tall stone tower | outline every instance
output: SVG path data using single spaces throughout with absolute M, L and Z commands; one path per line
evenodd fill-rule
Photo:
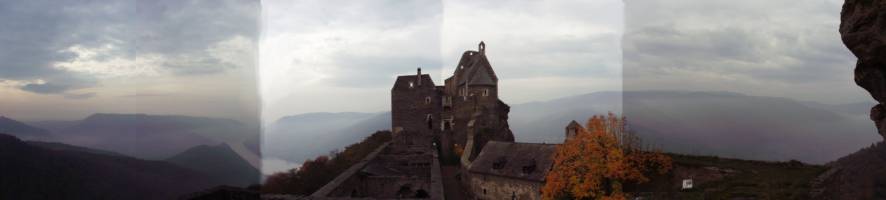
M 452 76 L 446 79 L 443 86 L 435 86 L 429 75 L 421 73 L 419 68 L 417 75 L 410 75 L 398 76 L 392 91 L 392 129 L 396 136 L 403 134 L 431 135 L 441 148 L 441 156 L 448 157 L 453 151 L 452 147 L 466 149 L 469 132 L 473 133 L 470 152 L 466 152 L 471 159 L 477 154 L 488 141 L 502 141 L 513 142 L 514 138 L 507 122 L 510 107 L 498 98 L 498 78 L 486 56 L 486 45 L 481 40 L 476 51 L 470 50 L 464 52 L 461 57 Z M 473 120 L 472 126 L 467 125 Z

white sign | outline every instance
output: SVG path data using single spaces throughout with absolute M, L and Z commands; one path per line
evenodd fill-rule
M 682 189 L 692 189 L 693 187 L 693 180 L 691 179 L 684 179 L 682 182 Z

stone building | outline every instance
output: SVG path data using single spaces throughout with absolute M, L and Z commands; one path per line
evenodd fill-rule
M 475 160 L 466 167 L 468 172 L 465 179 L 466 184 L 475 199 L 521 199 L 541 199 L 541 189 L 545 182 L 545 177 L 552 167 L 553 163 L 552 157 L 556 147 L 554 144 L 521 143 L 491 141 L 487 143 Z
M 460 167 L 459 172 L 463 188 L 469 188 L 470 195 L 477 199 L 540 199 L 540 187 L 544 184 L 544 177 L 551 167 L 554 145 L 544 144 L 514 143 L 514 138 L 507 121 L 510 107 L 498 98 L 498 78 L 485 54 L 485 44 L 481 41 L 477 51 L 470 50 L 463 53 L 453 75 L 445 79 L 442 86 L 436 85 L 428 74 L 422 74 L 420 67 L 416 74 L 398 76 L 391 90 L 392 131 L 393 140 L 379 148 L 306 199 L 347 199 L 360 198 L 383 199 L 444 199 L 440 166 L 440 158 L 457 158 L 454 164 Z M 455 156 L 456 150 L 463 152 L 460 158 Z
M 392 125 L 392 131 L 396 134 L 404 130 L 415 134 L 430 135 L 435 144 L 440 146 L 442 156 L 447 157 L 453 156 L 453 147 L 464 148 L 467 142 L 468 122 L 475 120 L 479 124 L 475 127 L 478 134 L 474 144 L 476 151 L 470 152 L 474 158 L 487 141 L 514 141 L 513 134 L 509 128 L 507 121 L 510 108 L 507 104 L 498 99 L 498 78 L 485 54 L 485 44 L 481 41 L 477 51 L 468 50 L 463 53 L 453 75 L 446 79 L 443 86 L 437 86 L 428 74 L 421 74 L 421 69 L 417 69 L 417 74 L 398 76 L 391 91 Z

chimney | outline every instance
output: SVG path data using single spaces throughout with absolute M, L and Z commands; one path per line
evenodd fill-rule
M 421 68 L 419 68 L 421 67 L 417 68 L 417 85 L 420 86 L 421 86 L 422 82 L 422 77 Z

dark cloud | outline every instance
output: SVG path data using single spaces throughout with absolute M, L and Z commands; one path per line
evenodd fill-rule
M 126 47 L 128 31 L 124 24 L 127 8 L 134 6 L 134 1 L 111 1 L 107 2 L 89 1 L 69 1 L 65 2 L 36 0 L 32 1 L 9 2 L 9 1 L 0 2 L 0 38 L 0 46 L 4 47 L 0 51 L 0 79 L 30 81 L 37 79 L 44 80 L 44 84 L 28 84 L 22 87 L 23 90 L 40 93 L 59 93 L 70 89 L 83 87 L 93 84 L 91 80 L 66 77 L 70 76 L 82 76 L 82 74 L 71 74 L 66 71 L 54 68 L 52 63 L 69 61 L 78 55 L 64 50 L 74 45 L 79 45 L 85 47 L 93 47 L 110 44 Z
M 77 100 L 84 99 L 88 99 L 96 96 L 96 93 L 92 92 L 88 93 L 76 94 L 68 94 L 64 95 L 64 98 L 69 99 L 73 99 Z
M 172 0 L 142 0 L 137 2 L 137 10 L 135 18 L 135 24 L 138 28 L 138 43 L 135 47 L 138 53 L 155 53 L 175 55 L 180 54 L 200 54 L 213 45 L 236 36 L 241 36 L 255 40 L 259 32 L 260 3 L 256 0 L 228 0 L 210 1 L 192 0 L 188 1 Z M 210 70 L 197 70 L 201 71 L 212 71 Z
M 194 56 L 183 57 L 167 60 L 161 64 L 176 75 L 192 75 L 211 74 L 221 72 L 228 69 L 236 68 L 236 66 L 232 64 L 224 62 L 214 57 L 197 55 L 192 55 Z
M 204 1 L 197 0 L 181 1 L 115 0 L 50 1 L 46 0 L 32 0 L 34 1 L 0 2 L 0 32 L 0 61 L 0 80 L 11 80 L 27 82 L 42 81 L 21 86 L 22 90 L 44 94 L 53 94 L 97 85 L 97 75 L 56 68 L 55 64 L 69 62 L 81 55 L 68 49 L 74 47 L 88 49 L 114 47 L 90 58 L 95 61 L 104 61 L 116 58 L 135 60 L 138 55 L 159 55 L 162 59 L 157 67 L 176 75 L 195 75 L 216 73 L 236 67 L 211 56 L 208 50 L 218 43 L 234 37 L 257 38 L 259 9 L 259 2 L 250 0 Z
M 782 87 L 758 88 L 753 91 L 764 91 L 768 94 L 780 94 L 781 90 L 813 85 L 820 88 L 837 88 L 845 86 L 849 80 L 850 67 L 855 60 L 841 43 L 837 29 L 839 22 L 839 3 L 827 1 L 798 4 L 792 1 L 753 0 L 749 1 L 705 0 L 677 1 L 640 0 L 626 2 L 626 30 L 623 41 L 624 59 L 624 86 L 626 90 L 640 90 L 648 88 L 662 88 L 679 89 L 698 86 L 712 86 L 706 90 L 746 91 L 761 84 L 778 85 Z
M 40 84 L 36 83 L 31 83 L 33 84 L 27 84 L 21 87 L 22 90 L 28 91 L 36 93 L 46 94 L 61 93 L 66 91 L 70 89 L 70 86 L 66 85 L 59 84 L 53 83 L 44 83 Z

